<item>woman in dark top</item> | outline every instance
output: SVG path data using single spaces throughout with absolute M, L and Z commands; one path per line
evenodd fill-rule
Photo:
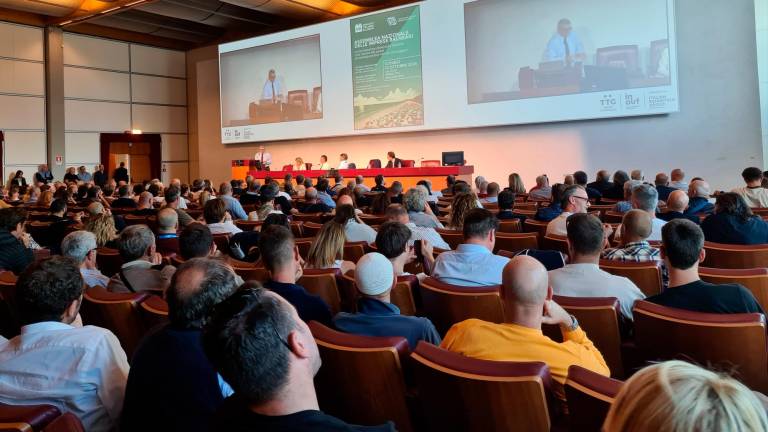
M 19 170 L 18 170 L 12 180 L 12 184 L 17 185 L 15 186 L 23 187 L 27 186 L 27 182 L 23 175 L 23 171 Z
M 0 270 L 4 270 L 11 271 L 18 274 L 24 271 L 34 260 L 34 256 L 33 252 L 29 247 L 31 237 L 25 232 L 24 227 L 27 216 L 27 211 L 21 208 L 12 207 L 0 210 Z
M 387 187 L 385 185 L 385 179 L 383 175 L 380 174 L 375 177 L 375 186 L 370 190 L 373 192 L 385 192 L 387 191 Z
M 700 224 L 707 241 L 719 243 L 748 245 L 749 244 L 761 244 L 768 243 L 768 224 L 758 216 L 754 215 L 742 197 L 735 193 L 725 193 L 718 196 L 715 206 L 715 213 L 709 216 Z
M 76 173 L 76 169 L 73 167 L 69 167 L 71 168 L 68 168 L 66 173 L 64 176 L 63 180 L 66 182 L 78 182 L 79 178 Z

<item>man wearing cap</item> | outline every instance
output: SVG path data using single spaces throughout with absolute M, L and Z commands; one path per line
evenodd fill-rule
M 394 271 L 392 264 L 385 256 L 379 253 L 369 253 L 359 260 L 355 272 L 355 280 L 357 288 L 362 297 L 358 302 L 358 313 L 354 314 L 343 312 L 336 315 L 334 322 L 337 329 L 341 331 L 360 335 L 389 337 L 398 336 L 406 338 L 411 349 L 415 348 L 419 341 L 423 340 L 431 344 L 440 345 L 441 339 L 434 326 L 427 318 L 400 315 L 400 311 L 398 307 L 390 303 L 390 293 L 396 282 Z

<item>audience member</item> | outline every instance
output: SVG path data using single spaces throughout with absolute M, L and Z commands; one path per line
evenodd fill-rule
M 247 189 L 244 193 L 240 194 L 239 199 L 241 206 L 254 205 L 259 202 L 259 197 L 258 192 L 261 185 L 255 180 L 248 183 Z
M 106 212 L 102 212 L 91 216 L 85 226 L 85 230 L 93 233 L 96 237 L 97 247 L 105 247 L 113 249 L 117 249 L 119 236 L 114 217 L 110 214 Z
M 565 267 L 549 272 L 549 282 L 555 295 L 574 297 L 615 297 L 619 299 L 622 315 L 631 320 L 633 303 L 639 299 L 645 299 L 644 295 L 634 283 L 625 277 L 616 276 L 599 269 L 599 263 L 604 244 L 604 231 L 602 223 L 596 216 L 585 214 L 575 214 L 568 218 L 567 229 L 570 261 Z M 646 216 L 644 212 L 637 210 L 633 210 L 640 216 Z M 624 219 L 631 222 L 635 219 L 631 216 Z M 650 220 L 647 225 L 650 232 Z
M 211 256 L 216 256 L 217 248 L 210 230 L 207 225 L 199 223 L 193 223 L 184 228 L 179 236 L 179 251 L 180 257 L 184 260 L 189 260 L 195 258 L 199 258 Z
M 684 213 L 689 204 L 689 198 L 686 192 L 678 189 L 672 189 L 672 192 L 669 193 L 666 200 L 667 207 L 665 213 L 657 213 L 656 217 L 660 219 L 668 222 L 675 219 L 687 219 L 699 225 L 700 221 L 698 216 Z
M 703 180 L 692 180 L 688 190 L 689 200 L 689 204 L 685 214 L 693 216 L 697 216 L 699 214 L 711 214 L 714 210 L 714 205 L 708 201 L 711 192 L 709 184 Z
M 395 203 L 402 204 L 403 195 L 402 197 L 403 188 L 402 183 L 398 181 L 394 181 L 390 187 L 389 187 L 385 193 L 388 195 L 391 203 Z
M 632 192 L 632 204 L 633 208 L 645 211 L 652 219 L 652 228 L 651 233 L 647 240 L 652 241 L 661 241 L 661 230 L 666 222 L 656 217 L 656 211 L 658 204 L 658 195 L 656 189 L 652 186 L 647 184 L 643 184 L 634 188 Z M 621 242 L 621 237 L 622 229 L 620 225 L 614 236 L 614 240 Z
M 496 204 L 498 201 L 498 197 L 500 190 L 500 186 L 496 182 L 488 183 L 486 191 L 486 198 L 481 199 L 481 203 L 486 204 L 484 203 Z
M 731 190 L 742 197 L 749 207 L 755 208 L 756 207 L 761 208 L 768 207 L 768 189 L 762 188 L 763 173 L 760 168 L 752 167 L 743 169 L 742 176 L 746 185 L 742 187 Z
M 204 206 L 203 215 L 205 221 L 211 231 L 212 234 L 227 234 L 234 235 L 243 231 L 234 224 L 227 210 L 225 201 L 219 198 L 209 200 Z
M 446 283 L 464 286 L 486 286 L 497 285 L 501 283 L 502 269 L 510 259 L 493 254 L 496 232 L 500 223 L 492 213 L 484 209 L 474 209 L 469 211 L 464 221 L 463 228 L 464 243 L 458 246 L 456 250 L 441 253 L 436 260 L 432 276 Z
M 376 232 L 373 228 L 365 223 L 356 215 L 355 210 L 352 205 L 346 204 L 337 205 L 334 221 L 344 227 L 345 238 L 347 242 L 364 242 L 370 244 L 375 242 Z
M 640 182 L 644 181 L 644 174 L 642 170 L 638 169 L 635 169 L 631 171 L 630 176 L 630 180 L 635 180 Z
M 535 220 L 543 222 L 550 222 L 562 213 L 563 210 L 562 205 L 562 196 L 565 189 L 566 185 L 558 183 L 551 187 L 551 201 L 549 205 L 538 208 L 534 216 Z
M 371 214 L 376 215 L 383 215 L 388 207 L 392 204 L 389 197 L 386 193 L 378 193 L 373 199 L 371 203 L 370 210 Z
M 596 190 L 603 196 L 609 191 L 613 188 L 613 184 L 610 180 L 610 173 L 606 170 L 601 170 L 596 173 L 596 180 L 593 182 L 588 184 L 587 186 Z
M 344 226 L 332 220 L 324 224 L 311 246 L 309 250 L 305 267 L 311 269 L 326 269 L 335 268 L 340 269 L 342 274 L 346 274 L 349 270 L 354 270 L 355 264 L 349 261 L 343 260 L 345 238 L 346 239 Z
M 121 208 L 136 209 L 137 205 L 136 201 L 132 197 L 132 192 L 130 186 L 126 185 L 123 185 L 118 188 L 118 199 L 114 200 L 111 204 L 111 208 Z
M 418 256 L 416 250 L 417 244 L 411 240 L 411 230 L 405 225 L 396 221 L 382 223 L 378 231 L 376 238 L 376 250 L 390 260 L 396 277 L 401 277 L 416 276 L 420 282 L 428 277 L 426 273 L 422 272 L 416 275 L 412 275 L 405 271 L 405 266 L 419 259 L 426 270 L 434 267 L 435 258 L 434 258 L 432 245 L 427 240 L 418 240 L 418 245 L 420 256 Z
M 361 175 L 357 175 L 355 179 L 356 187 L 360 187 L 361 188 L 366 192 L 370 192 L 371 188 L 365 185 L 364 182 L 364 177 Z
M 661 260 L 660 249 L 651 246 L 647 240 L 651 233 L 652 229 L 652 221 L 650 217 L 646 212 L 634 208 L 625 214 L 620 227 L 621 231 L 621 247 L 608 249 L 603 252 L 603 259 L 619 261 L 632 261 L 636 262 L 657 261 Z M 675 190 L 675 192 L 683 192 L 681 191 Z
M 174 186 L 165 189 L 164 196 L 166 208 L 172 209 L 176 212 L 179 225 L 185 227 L 194 222 L 194 219 L 185 211 L 179 205 L 186 200 L 180 196 L 180 189 Z
M 323 178 L 318 181 L 316 186 L 317 192 L 317 199 L 322 203 L 332 209 L 333 209 L 337 206 L 335 202 L 329 193 L 329 183 L 327 179 Z
M 78 316 L 83 294 L 83 281 L 77 264 L 70 258 L 57 256 L 32 264 L 20 277 L 16 285 L 17 309 L 23 325 L 20 335 L 7 341 L 0 338 L 0 403 L 15 405 L 51 404 L 63 412 L 71 412 L 77 416 L 88 432 L 104 432 L 117 430 L 117 423 L 121 413 L 129 365 L 119 341 L 110 331 L 94 326 L 77 327 L 73 325 Z
M 611 188 L 603 192 L 603 198 L 615 200 L 619 200 L 623 199 L 624 195 L 624 185 L 627 181 L 631 180 L 628 174 L 625 171 L 619 170 L 614 173 L 613 178 L 613 184 Z
M 220 185 L 218 199 L 221 199 L 225 203 L 226 211 L 230 214 L 233 219 L 240 220 L 244 220 L 248 219 L 248 215 L 247 215 L 239 201 L 234 198 L 231 184 L 225 182 Z
M 203 343 L 207 355 L 218 371 L 234 390 L 236 396 L 227 400 L 219 416 L 218 429 L 232 431 L 395 431 L 392 422 L 376 427 L 366 427 L 349 425 L 320 411 L 313 380 L 321 365 L 318 347 L 308 327 L 290 304 L 279 296 L 267 290 L 250 287 L 246 285 L 218 306 L 204 332 Z
M 742 196 L 733 192 L 720 194 L 716 199 L 715 212 L 700 223 L 707 241 L 729 244 L 763 244 L 768 243 L 768 224 L 759 215 L 754 215 Z
M 623 201 L 620 201 L 614 205 L 613 211 L 623 214 L 632 209 L 632 205 L 631 200 L 632 192 L 634 188 L 642 184 L 642 181 L 636 180 L 633 179 L 625 182 L 623 187 L 624 191 Z
M 32 239 L 30 235 L 25 231 L 25 227 L 27 216 L 27 211 L 22 208 L 10 207 L 11 208 L 0 209 L 0 268 L 18 274 L 24 271 L 34 260 L 34 254 L 30 246 Z
M 217 373 L 203 351 L 201 338 L 202 330 L 214 306 L 230 296 L 237 288 L 239 279 L 230 266 L 219 260 L 197 258 L 181 264 L 173 277 L 167 293 L 169 323 L 145 338 L 133 356 L 125 396 L 121 427 L 121 431 L 126 432 L 147 430 L 206 431 L 215 429 L 212 418 L 225 399 L 234 392 Z
M 380 174 L 379 174 L 374 177 L 375 186 L 370 190 L 373 192 L 379 192 L 379 193 L 388 191 L 387 190 L 387 189 L 384 176 Z
M 519 220 L 521 224 L 526 220 L 526 216 L 514 213 L 515 194 L 508 190 L 500 191 L 498 198 L 498 204 L 499 210 L 496 216 L 500 220 Z
M 675 219 L 664 226 L 662 255 L 669 273 L 669 287 L 660 294 L 648 298 L 648 301 L 669 307 L 709 313 L 765 313 L 749 290 L 739 284 L 714 284 L 701 281 L 698 272 L 699 263 L 705 259 L 704 236 L 701 228 L 688 220 Z
M 560 214 L 547 225 L 546 235 L 552 235 L 565 236 L 567 233 L 566 226 L 566 222 L 571 215 L 575 214 L 586 213 L 589 207 L 589 199 L 585 189 L 580 186 L 572 185 L 565 188 L 560 198 L 560 205 L 563 210 Z
M 511 173 L 508 178 L 508 187 L 504 189 L 509 191 L 516 195 L 521 194 L 526 195 L 527 191 L 522 180 L 520 175 L 517 173 Z
M 594 200 L 595 202 L 599 202 L 602 196 L 601 192 L 597 189 L 593 187 L 588 185 L 588 175 L 583 171 L 577 171 L 573 173 L 574 184 L 581 186 L 585 189 L 590 200 Z
M 120 236 L 119 245 L 120 255 L 124 263 L 116 275 L 111 278 L 107 288 L 110 291 L 118 293 L 133 293 L 147 291 L 153 291 L 161 294 L 165 292 L 175 270 L 173 266 L 162 266 L 162 256 L 156 252 L 155 236 L 149 227 L 145 225 L 133 225 L 125 228 Z
M 559 384 L 553 390 L 560 399 L 564 399 L 562 386 L 566 379 L 570 365 L 577 365 L 607 376 L 610 372 L 601 354 L 580 327 L 577 319 L 552 300 L 552 290 L 548 283 L 548 276 L 544 266 L 532 257 L 519 256 L 512 259 L 503 269 L 503 282 L 500 293 L 505 313 L 505 323 L 497 324 L 475 319 L 470 319 L 453 325 L 446 335 L 441 345 L 445 349 L 470 357 L 487 360 L 524 362 L 529 361 L 541 361 L 546 363 L 555 382 Z M 559 343 L 542 334 L 542 324 L 559 324 L 564 342 Z
M 688 189 L 688 183 L 684 181 L 685 177 L 685 174 L 683 170 L 679 168 L 676 168 L 671 171 L 670 176 L 670 187 L 684 191 Z
M 529 192 L 529 199 L 534 200 L 551 200 L 551 193 L 552 189 L 549 184 L 549 180 L 547 175 L 541 175 L 536 177 L 536 186 L 532 188 Z
M 604 431 L 718 431 L 768 431 L 768 420 L 764 406 L 751 390 L 736 380 L 679 360 L 674 360 L 652 365 L 640 370 L 624 383 L 611 406 L 603 425 Z
M 417 186 L 408 190 L 404 198 L 403 203 L 408 212 L 409 220 L 417 226 L 429 228 L 444 228 L 443 224 L 439 221 L 433 212 L 427 201 L 428 193 L 425 187 L 421 186 Z
M 81 230 L 70 233 L 63 239 L 61 247 L 62 255 L 73 259 L 79 266 L 81 275 L 85 284 L 90 287 L 98 286 L 106 288 L 109 283 L 109 278 L 101 273 L 97 266 L 97 245 L 95 235 L 90 232 Z
M 447 227 L 446 228 L 450 230 L 460 231 L 463 229 L 464 221 L 468 213 L 474 209 L 478 208 L 478 201 L 476 195 L 470 191 L 465 193 L 459 193 L 454 195 L 454 199 L 452 203 L 449 211 Z
M 334 317 L 334 324 L 337 329 L 344 332 L 368 336 L 389 337 L 398 336 L 406 338 L 412 350 L 421 340 L 435 345 L 440 345 L 441 339 L 434 326 L 428 318 L 400 315 L 400 309 L 391 303 L 390 293 L 397 281 L 392 264 L 385 256 L 379 253 L 368 253 L 359 260 L 355 273 L 355 285 L 361 296 L 357 303 L 357 313 L 341 312 Z
M 304 213 L 330 213 L 333 209 L 325 204 L 319 201 L 318 197 L 318 193 L 316 189 L 312 187 L 308 187 L 305 192 L 305 206 L 300 210 Z
M 434 228 L 420 227 L 411 222 L 407 212 L 403 206 L 399 204 L 390 204 L 386 211 L 385 216 L 389 222 L 398 222 L 408 227 L 411 233 L 409 241 L 414 242 L 424 240 L 428 242 L 434 247 L 445 250 L 451 250 L 450 246 L 440 235 Z
M 667 201 L 670 194 L 677 189 L 669 186 L 669 177 L 664 173 L 658 173 L 655 178 L 654 183 L 658 193 L 660 201 Z

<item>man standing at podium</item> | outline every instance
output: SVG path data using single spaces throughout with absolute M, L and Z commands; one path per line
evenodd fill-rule
M 276 80 L 276 73 L 274 69 L 270 69 L 268 74 L 268 78 L 263 87 L 261 98 L 262 101 L 271 101 L 274 105 L 282 102 L 283 93 L 280 82 Z
M 586 58 L 586 56 L 583 45 L 578 36 L 573 31 L 570 19 L 563 18 L 558 22 L 556 34 L 552 36 L 547 45 L 544 57 L 544 61 L 563 61 L 567 67 L 572 67 L 574 62 L 583 62 Z
M 257 170 L 266 170 L 270 167 L 272 163 L 271 154 L 265 151 L 265 147 L 262 145 L 259 146 L 259 152 L 255 153 L 254 159 L 257 163 Z

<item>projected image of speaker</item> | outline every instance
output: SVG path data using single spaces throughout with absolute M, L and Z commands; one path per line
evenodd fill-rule
M 442 166 L 464 166 L 464 151 L 454 151 L 452 152 L 442 152 Z

